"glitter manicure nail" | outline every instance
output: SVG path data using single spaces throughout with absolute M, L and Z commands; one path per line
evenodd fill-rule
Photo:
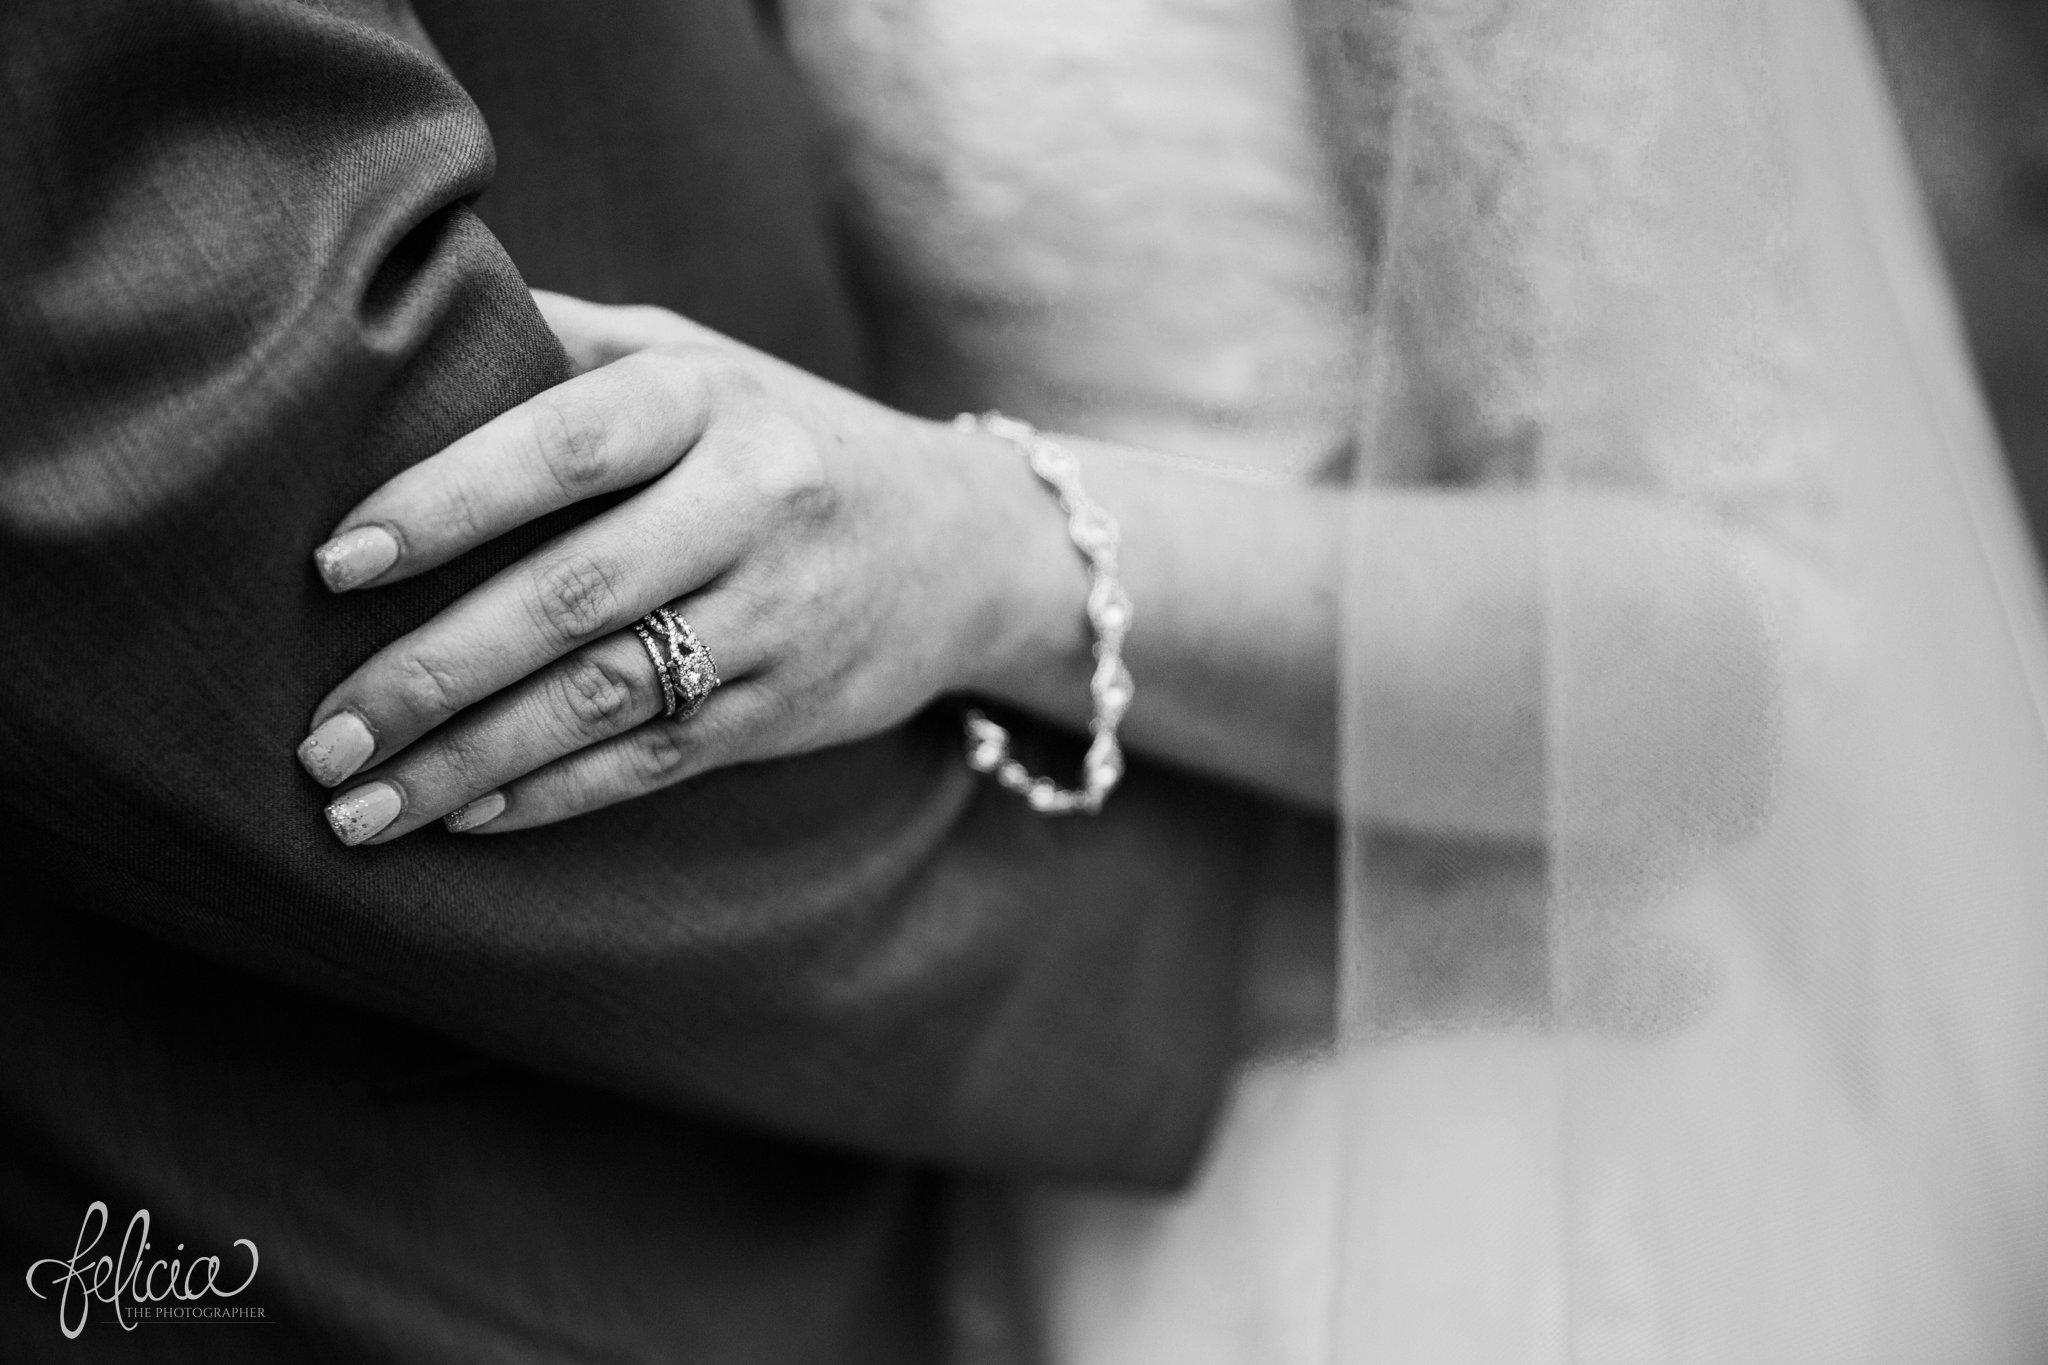
M 370 582 L 388 570 L 398 558 L 399 546 L 394 536 L 382 527 L 368 526 L 352 530 L 327 542 L 316 549 L 314 556 L 319 573 L 331 591 L 342 592 Z
M 444 817 L 444 824 L 450 832 L 460 833 L 476 829 L 495 819 L 506 808 L 506 800 L 502 793 L 492 792 L 471 801 Z
M 353 847 L 373 837 L 387 827 L 400 813 L 402 801 L 396 788 L 387 783 L 373 782 L 351 792 L 329 804 L 325 810 L 326 817 L 337 838 L 346 845 Z
M 299 760 L 306 771 L 322 784 L 330 787 L 339 784 L 361 768 L 375 750 L 375 740 L 366 724 L 353 712 L 343 711 L 321 723 L 302 742 L 297 751 Z

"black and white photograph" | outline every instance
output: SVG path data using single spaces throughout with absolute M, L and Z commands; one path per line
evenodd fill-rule
M 2048 1365 L 2048 9 L 2026 0 L 0 0 L 0 1365 Z

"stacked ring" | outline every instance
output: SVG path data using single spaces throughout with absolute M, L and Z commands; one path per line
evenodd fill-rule
M 660 648 L 646 621 L 647 617 L 634 624 L 633 629 L 653 665 L 664 699 L 664 717 L 671 717 L 676 713 L 678 701 L 675 686 Z
M 653 664 L 664 694 L 664 717 L 690 719 L 720 683 L 713 655 L 680 614 L 665 606 L 652 611 L 635 623 L 633 628 Z

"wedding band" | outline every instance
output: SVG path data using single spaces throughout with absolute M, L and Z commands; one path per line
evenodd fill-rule
M 674 684 L 653 634 L 645 623 L 644 619 L 634 624 L 633 629 L 651 661 L 664 698 L 664 717 L 672 717 L 676 712 L 678 700 Z
M 708 647 L 695 634 L 685 618 L 665 605 L 645 615 L 634 628 L 655 667 L 663 689 L 665 718 L 690 719 L 720 683 L 715 661 Z M 657 643 L 657 639 L 667 646 L 665 652 Z

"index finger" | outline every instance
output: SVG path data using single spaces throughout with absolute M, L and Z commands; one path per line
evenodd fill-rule
M 573 502 L 646 483 L 674 465 L 706 433 L 715 399 L 712 358 L 649 352 L 573 378 L 513 408 L 387 482 L 343 518 L 332 537 L 315 551 L 316 566 L 332 592 L 397 582 L 447 562 L 488 540 Z

